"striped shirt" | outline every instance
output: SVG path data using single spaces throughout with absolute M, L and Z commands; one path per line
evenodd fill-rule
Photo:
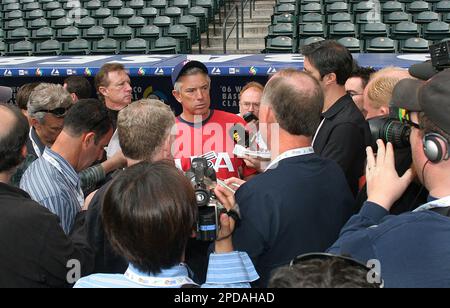
M 150 275 L 139 271 L 134 266 L 130 264 L 125 274 L 95 274 L 82 278 L 75 284 L 74 288 L 138 288 L 167 287 L 178 288 L 190 282 L 189 271 L 186 265 L 182 264 L 163 270 L 158 275 Z M 206 283 L 200 287 L 205 288 L 250 288 L 250 282 L 260 279 L 249 256 L 244 252 L 236 252 L 220 254 L 210 254 Z
M 84 201 L 80 186 L 80 180 L 78 175 L 72 166 L 62 157 L 48 148 L 46 148 L 43 155 L 32 163 L 25 172 L 20 183 L 20 187 L 29 193 L 32 199 L 48 209 L 60 218 L 60 224 L 67 235 L 71 230 L 77 213 L 81 210 L 81 206 Z

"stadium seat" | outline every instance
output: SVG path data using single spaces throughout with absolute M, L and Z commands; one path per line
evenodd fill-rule
M 190 31 L 190 29 L 183 25 L 172 25 L 171 27 L 170 25 L 168 32 L 168 36 L 173 38 L 178 39 L 178 40 L 180 44 L 180 52 L 184 54 L 188 54 L 192 53 L 192 44 L 190 36 L 191 36 Z
M 129 40 L 133 37 L 134 32 L 132 28 L 128 26 L 118 26 L 118 27 L 110 29 L 109 33 L 109 37 L 115 39 L 121 43 L 122 42 Z
M 425 25 L 423 31 L 423 37 L 428 40 L 437 41 L 450 37 L 450 28 L 449 24 L 444 22 L 439 21 L 435 21 Z
M 123 1 L 119 0 L 111 0 L 106 3 L 106 7 L 112 10 L 113 12 L 113 13 L 119 10 L 124 7 L 124 5 Z
M 429 42 L 426 40 L 422 38 L 410 38 L 405 41 L 400 42 L 400 51 L 404 53 L 428 53 L 429 51 Z
M 95 11 L 101 8 L 102 8 L 102 4 L 101 1 L 97 0 L 90 0 L 92 1 L 88 1 L 85 5 L 85 8 L 90 11 Z M 105 8 L 107 8 L 108 7 L 103 7 Z
M 403 4 L 397 1 L 388 1 L 382 4 L 382 6 L 381 11 L 386 18 L 388 14 L 394 12 L 403 12 Z
M 290 23 L 295 25 L 295 20 L 294 15 L 290 14 L 281 14 L 279 15 L 272 15 L 272 20 L 271 24 L 274 25 L 280 23 Z
M 84 39 L 79 38 L 71 41 L 62 45 L 65 47 L 63 47 L 62 54 L 69 55 L 87 55 L 89 54 L 91 49 L 88 41 Z
M 300 19 L 299 24 L 310 23 L 323 23 L 324 19 L 322 15 L 323 14 L 313 13 L 306 13 L 308 14 L 304 14 L 300 15 Z
M 0 55 L 3 56 L 5 54 L 7 46 L 4 42 L 0 40 Z
M 61 8 L 57 9 L 56 9 L 49 11 L 46 12 L 46 18 L 51 20 L 55 20 L 64 17 L 66 17 L 67 14 L 65 10 Z
M 339 43 L 346 47 L 350 52 L 354 53 L 358 53 L 362 52 L 362 45 L 361 41 L 354 37 L 345 37 L 339 39 L 338 42 Z
M 348 13 L 343 12 L 339 13 L 335 13 L 330 15 L 328 15 L 328 24 L 334 24 L 342 22 L 352 22 L 352 16 Z
M 176 7 L 169 7 L 165 9 L 165 16 L 167 16 L 172 19 L 172 24 L 177 24 L 179 19 L 182 14 L 182 10 L 180 8 Z
M 71 18 L 65 17 L 61 17 L 61 18 L 54 20 L 51 21 L 51 27 L 55 29 L 61 29 L 70 26 L 74 24 L 74 22 Z
M 189 28 L 190 28 L 191 32 L 191 36 L 192 44 L 195 44 L 200 43 L 200 23 L 197 17 L 190 15 L 182 15 L 179 20 L 179 24 L 184 25 Z
M 297 13 L 296 6 L 292 4 L 281 4 L 274 7 L 274 13 L 275 15 L 282 14 L 287 14 L 285 13 L 296 15 Z
M 268 31 L 268 37 L 285 36 L 287 36 L 293 38 L 294 35 L 296 35 L 295 27 L 290 23 L 282 23 L 278 24 L 269 26 Z
M 25 14 L 25 15 L 24 19 L 33 20 L 43 18 L 45 18 L 45 13 L 44 11 L 40 9 L 36 9 L 36 10 L 27 11 Z
M 446 0 L 445 1 L 441 1 L 437 3 L 436 4 L 434 11 L 438 13 L 446 13 L 450 12 L 450 1 Z
M 188 13 L 188 8 L 192 7 L 191 6 L 191 4 L 189 0 L 174 0 L 172 5 L 181 9 L 182 9 L 183 15 Z
M 403 21 L 412 21 L 412 16 L 409 14 L 405 12 L 392 12 L 387 15 L 385 21 L 386 24 L 397 24 Z
M 89 28 L 96 25 L 96 23 L 95 19 L 89 16 L 87 16 L 85 17 L 75 21 L 75 25 L 80 28 Z
M 141 28 L 138 28 L 135 35 L 137 38 L 141 38 L 146 39 L 149 43 L 149 48 L 151 49 L 155 47 L 155 45 L 154 47 L 156 41 L 159 37 L 160 33 L 160 28 L 154 25 L 148 25 Z
M 139 16 L 132 16 L 126 21 L 126 25 L 131 27 L 132 28 L 141 28 L 146 25 L 146 22 L 144 18 Z
M 294 42 L 291 37 L 284 36 L 281 36 L 277 37 L 268 39 L 266 49 L 265 48 L 266 53 L 291 53 L 296 51 L 296 47 Z
M 20 18 L 18 19 L 17 19 L 6 22 L 5 29 L 6 30 L 12 30 L 18 28 L 26 27 L 26 23 L 25 23 L 24 19 Z
M 348 13 L 350 12 L 350 8 L 348 4 L 345 2 L 336 2 L 326 5 L 326 10 L 327 14 L 334 13 L 342 12 L 346 12 Z
M 151 7 L 153 7 L 157 9 L 159 13 L 160 14 L 164 14 L 165 10 L 165 9 L 168 5 L 166 0 L 151 0 L 150 3 Z
M 299 26 L 298 34 L 300 39 L 310 37 L 320 36 L 323 37 L 325 36 L 325 32 L 324 25 L 320 23 L 309 23 L 300 25 Z
M 356 31 L 355 26 L 353 23 L 347 22 L 344 22 L 340 23 L 334 24 L 330 26 L 329 34 L 329 38 L 338 39 L 338 38 L 349 37 L 355 37 L 356 35 Z
M 9 56 L 28 56 L 32 55 L 34 50 L 34 46 L 32 42 L 28 41 L 22 41 L 9 45 L 9 50 L 8 50 L 4 53 Z
M 107 18 L 99 21 L 101 26 L 105 28 L 106 29 L 110 29 L 118 27 L 120 25 L 120 21 L 119 18 L 111 16 Z
M 317 13 L 322 14 L 322 5 L 319 3 L 315 3 L 309 3 L 301 5 L 300 6 L 300 13 Z
M 78 38 L 81 34 L 81 32 L 79 28 L 74 26 L 70 26 L 63 29 L 58 30 L 56 36 L 57 40 L 61 42 L 68 42 L 73 41 L 73 40 Z
M 29 38 L 30 34 L 27 28 L 21 27 L 22 28 L 17 28 L 13 30 L 8 31 L 6 36 L 4 39 L 4 41 L 8 43 L 12 43 L 21 41 L 26 40 Z
M 29 21 L 28 28 L 31 29 L 38 29 L 49 26 L 47 19 L 43 18 L 38 18 L 40 19 L 36 19 Z
M 153 25 L 154 25 L 160 28 L 161 33 L 160 33 L 162 37 L 168 33 L 169 26 L 171 25 L 171 21 L 169 17 L 167 16 L 157 16 L 153 21 Z
M 89 41 L 99 40 L 104 38 L 106 35 L 107 34 L 105 28 L 101 26 L 94 26 L 87 29 L 84 29 L 82 32 L 83 38 L 87 39 Z
M 105 7 L 101 7 L 93 11 L 93 13 L 91 13 L 91 17 L 95 18 L 95 19 L 100 21 L 100 23 L 97 24 L 99 24 L 101 23 L 101 19 L 105 19 L 113 15 L 110 9 Z
M 396 43 L 391 39 L 387 37 L 379 37 L 377 38 L 371 39 L 365 49 L 367 52 L 380 53 L 395 53 L 396 51 Z
M 147 25 L 149 25 L 153 24 L 153 21 L 156 16 L 158 16 L 158 10 L 155 8 L 151 7 L 147 7 L 142 9 L 141 14 L 140 16 L 146 19 Z
M 94 54 L 117 54 L 117 53 L 119 49 L 119 43 L 115 40 L 110 38 L 106 38 L 98 41 L 94 41 L 93 43 L 93 47 L 91 53 Z
M 56 1 L 52 1 L 50 2 L 44 3 L 42 7 L 44 11 L 49 11 L 62 8 L 60 2 Z
M 38 42 L 42 42 L 53 39 L 55 35 L 55 33 L 53 29 L 49 27 L 44 27 L 34 30 L 32 30 L 32 33 L 30 39 L 31 41 L 36 43 Z
M 61 44 L 59 41 L 55 40 L 47 40 L 47 41 L 36 43 L 36 47 L 34 53 L 36 55 L 42 56 L 45 55 L 53 55 L 55 56 L 60 54 L 61 50 Z
M 149 53 L 154 54 L 175 54 L 180 53 L 180 49 L 178 41 L 176 39 L 169 37 L 162 37 L 158 39 L 157 39 L 155 43 L 155 47 L 154 48 L 149 50 Z
M 419 12 L 428 11 L 431 9 L 431 5 L 429 3 L 419 0 L 421 1 L 414 1 L 406 5 L 406 12 L 410 13 L 414 13 Z
M 124 42 L 121 49 L 121 53 L 126 54 L 146 54 L 148 50 L 147 41 L 141 38 L 133 38 L 135 39 L 131 39 Z
M 405 40 L 409 38 L 412 38 L 419 37 L 419 26 L 415 23 L 407 21 L 404 21 L 397 24 L 393 25 L 392 31 L 391 38 L 398 40 Z
M 353 11 L 355 14 L 368 12 L 372 10 L 372 8 L 373 10 L 375 5 L 373 1 L 359 1 L 361 2 L 357 2 L 356 5 L 353 6 Z
M 415 14 L 414 21 L 418 24 L 427 24 L 435 21 L 439 21 L 439 14 L 431 11 L 424 11 L 426 12 L 421 12 L 416 15 Z
M 5 15 L 4 20 L 7 21 L 15 19 L 22 18 L 24 17 L 23 12 L 19 10 L 14 11 L 6 12 Z
M 29 3 L 23 4 L 22 11 L 27 12 L 32 11 L 39 10 L 41 9 L 39 3 L 35 2 L 33 2 Z
M 129 7 L 133 9 L 138 13 L 145 7 L 145 3 L 144 0 L 132 0 L 127 2 L 127 7 Z

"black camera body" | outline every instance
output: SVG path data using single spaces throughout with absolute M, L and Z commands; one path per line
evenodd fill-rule
M 429 46 L 432 66 L 437 70 L 440 71 L 447 68 L 450 68 L 450 41 L 443 41 Z
M 376 117 L 368 120 L 368 121 L 372 137 L 372 147 L 374 150 L 377 149 L 376 140 L 380 139 L 384 141 L 384 143 L 391 142 L 394 148 L 403 148 L 410 147 L 410 143 L 409 138 L 411 132 L 411 128 L 406 124 L 396 119 L 389 117 Z
M 208 186 L 212 184 L 216 181 L 216 175 L 213 167 L 208 165 L 208 161 L 204 158 L 194 158 L 191 163 L 191 168 L 186 173 L 186 177 L 190 180 L 195 192 L 196 201 L 198 208 L 197 235 L 197 239 L 203 241 L 214 241 L 217 237 L 220 226 L 220 215 L 227 212 L 223 205 L 218 201 L 214 193 Z

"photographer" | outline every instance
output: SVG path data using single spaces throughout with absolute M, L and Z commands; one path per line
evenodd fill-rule
M 414 166 L 422 183 L 429 191 L 428 203 L 411 212 L 389 217 L 389 211 L 393 204 L 403 193 L 413 179 L 413 173 L 410 169 L 400 178 L 395 170 L 393 146 L 389 143 L 385 148 L 383 141 L 378 140 L 378 151 L 376 159 L 371 148 L 367 148 L 368 160 L 366 170 L 368 193 L 368 199 L 358 215 L 353 216 L 342 230 L 339 240 L 328 250 L 332 253 L 337 253 L 350 256 L 362 262 L 375 259 L 380 262 L 382 275 L 386 287 L 450 287 L 450 264 L 446 260 L 450 258 L 450 181 L 449 143 L 450 139 L 450 119 L 448 115 L 450 111 L 450 69 L 439 73 L 418 89 L 418 112 L 412 112 L 409 119 L 411 127 L 410 141 Z M 398 107 L 411 108 L 407 102 Z
M 196 286 L 189 274 L 187 266 L 183 263 L 186 245 L 193 232 L 197 217 L 197 206 L 194 192 L 188 180 L 173 166 L 164 162 L 142 162 L 129 168 L 111 184 L 105 196 L 102 213 L 105 230 L 114 248 L 127 259 L 130 265 L 124 275 L 114 275 L 96 274 L 80 279 L 74 287 L 179 287 Z M 234 252 L 231 237 L 234 227 L 233 219 L 223 213 L 220 218 L 221 227 L 218 238 L 215 243 L 215 253 L 210 255 L 207 280 L 203 287 L 249 287 L 251 282 L 259 278 L 246 252 Z M 218 270 L 223 274 L 217 275 Z

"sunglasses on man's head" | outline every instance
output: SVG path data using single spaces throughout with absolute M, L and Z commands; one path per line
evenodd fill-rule
M 57 108 L 51 110 L 41 109 L 43 110 L 39 110 L 36 112 L 41 112 L 50 113 L 54 115 L 56 117 L 60 118 L 65 117 L 67 113 L 71 106 L 70 106 L 66 108 L 63 107 Z

